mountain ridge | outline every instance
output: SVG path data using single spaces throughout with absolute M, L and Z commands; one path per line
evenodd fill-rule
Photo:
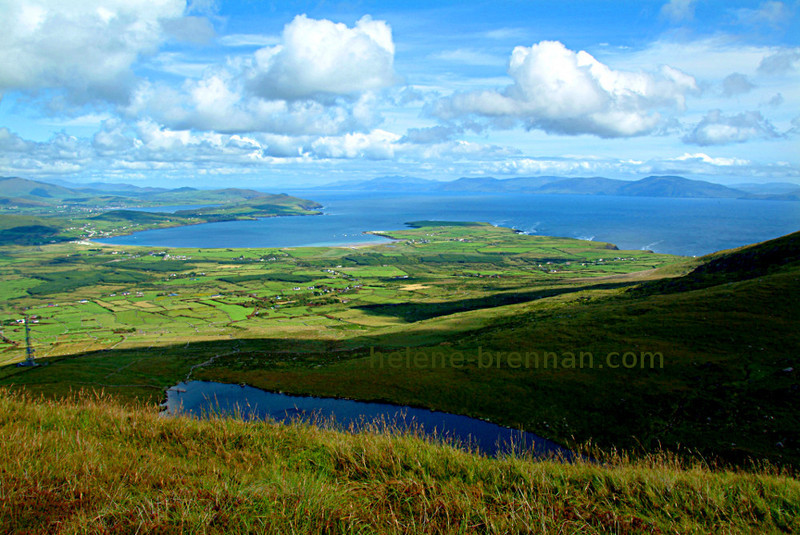
M 788 183 L 781 183 L 778 189 L 772 182 L 760 190 L 757 184 L 746 184 L 747 191 L 711 182 L 672 175 L 651 175 L 638 180 L 631 181 L 601 177 L 570 177 L 554 176 L 501 178 L 491 177 L 462 177 L 452 181 L 439 181 L 409 177 L 390 176 L 361 181 L 340 181 L 322 186 L 332 188 L 343 188 L 354 191 L 430 192 L 509 193 L 636 196 L 647 197 L 690 198 L 719 198 L 777 200 L 800 200 L 800 184 L 794 192 Z

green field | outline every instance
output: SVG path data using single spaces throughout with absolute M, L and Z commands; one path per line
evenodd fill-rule
M 794 466 L 800 458 L 795 398 L 798 311 L 791 300 L 797 289 L 797 234 L 767 245 L 698 260 L 640 251 L 620 251 L 606 243 L 523 235 L 485 224 L 427 225 L 387 233 L 392 243 L 354 249 L 345 247 L 226 250 L 202 249 L 159 249 L 73 244 L 2 248 L 0 274 L 8 290 L 0 311 L 3 327 L 0 384 L 17 385 L 51 396 L 82 387 L 103 388 L 120 400 L 162 401 L 164 389 L 191 374 L 192 378 L 244 383 L 271 390 L 394 402 L 475 416 L 534 432 L 573 447 L 588 442 L 643 453 L 663 448 L 739 465 L 761 459 Z M 29 315 L 37 358 L 49 365 L 29 370 L 11 365 L 25 357 L 23 312 Z
M 0 304 L 0 316 L 8 341 L 0 356 L 7 363 L 22 357 L 22 311 L 30 315 L 39 357 L 71 354 L 78 345 L 106 348 L 96 343 L 103 338 L 118 338 L 115 349 L 187 342 L 201 331 L 207 337 L 267 338 L 276 334 L 344 343 L 353 337 L 351 331 L 375 335 L 418 327 L 418 322 L 473 310 L 486 310 L 558 295 L 605 292 L 625 282 L 592 283 L 594 278 L 670 265 L 683 259 L 638 251 L 618 252 L 606 244 L 527 236 L 485 225 L 397 231 L 391 244 L 354 250 L 349 248 L 275 249 L 237 251 L 182 249 L 166 250 L 63 243 L 40 248 L 6 247 L 0 265 L 5 299 Z M 576 275 L 586 280 L 576 284 Z

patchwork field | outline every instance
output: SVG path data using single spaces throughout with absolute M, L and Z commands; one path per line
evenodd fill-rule
M 666 448 L 682 455 L 742 466 L 759 459 L 795 466 L 800 459 L 796 359 L 798 313 L 791 296 L 798 293 L 798 235 L 699 259 L 621 250 L 604 243 L 525 235 L 484 224 L 452 225 L 418 221 L 415 228 L 385 232 L 394 242 L 362 248 L 206 249 L 160 249 L 77 244 L 3 248 L 0 259 L 3 293 L 0 383 L 55 397 L 82 389 L 102 389 L 121 401 L 162 402 L 165 388 L 187 378 L 249 384 L 270 390 L 393 402 L 475 416 L 530 431 L 573 447 L 588 442 L 644 453 Z M 28 315 L 36 357 L 46 366 L 23 368 L 12 365 L 25 357 L 24 314 Z
M 19 360 L 24 354 L 23 314 L 30 315 L 34 343 L 39 358 L 70 354 L 79 346 L 86 350 L 180 344 L 201 334 L 205 338 L 295 336 L 325 340 L 345 340 L 357 332 L 373 331 L 376 326 L 402 326 L 426 319 L 473 309 L 491 308 L 541 298 L 541 291 L 576 293 L 573 280 L 577 275 L 590 283 L 592 278 L 671 265 L 683 259 L 640 251 L 617 251 L 607 244 L 518 235 L 509 229 L 478 225 L 471 227 L 430 227 L 393 232 L 394 243 L 355 250 L 344 248 L 300 248 L 249 250 L 154 249 L 95 245 L 61 244 L 36 248 L 5 248 L 0 257 L 0 291 L 5 298 L 0 303 L 0 319 L 6 339 L 0 357 L 5 364 Z

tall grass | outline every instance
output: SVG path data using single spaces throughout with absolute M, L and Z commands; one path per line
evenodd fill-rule
M 602 533 L 653 532 L 657 533 L 788 532 L 800 529 L 800 483 L 790 475 L 764 466 L 747 471 L 723 471 L 697 463 L 690 466 L 673 455 L 661 454 L 633 461 L 620 454 L 590 451 L 598 462 L 559 463 L 514 456 L 492 459 L 427 441 L 417 435 L 373 428 L 353 435 L 300 423 L 288 425 L 223 418 L 204 420 L 160 417 L 155 406 L 120 406 L 104 395 L 82 393 L 60 401 L 37 399 L 23 393 L 0 391 L 0 531 L 7 533 L 247 533 Z

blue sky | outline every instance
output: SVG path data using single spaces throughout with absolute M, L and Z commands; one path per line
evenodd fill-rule
M 386 175 L 403 175 L 444 180 L 467 176 L 602 176 L 634 180 L 651 174 L 678 174 L 722 183 L 800 181 L 800 1 L 726 2 L 695 0 L 648 1 L 338 2 L 184 1 L 0 0 L 0 175 L 81 182 L 104 181 L 143 184 L 287 188 Z

